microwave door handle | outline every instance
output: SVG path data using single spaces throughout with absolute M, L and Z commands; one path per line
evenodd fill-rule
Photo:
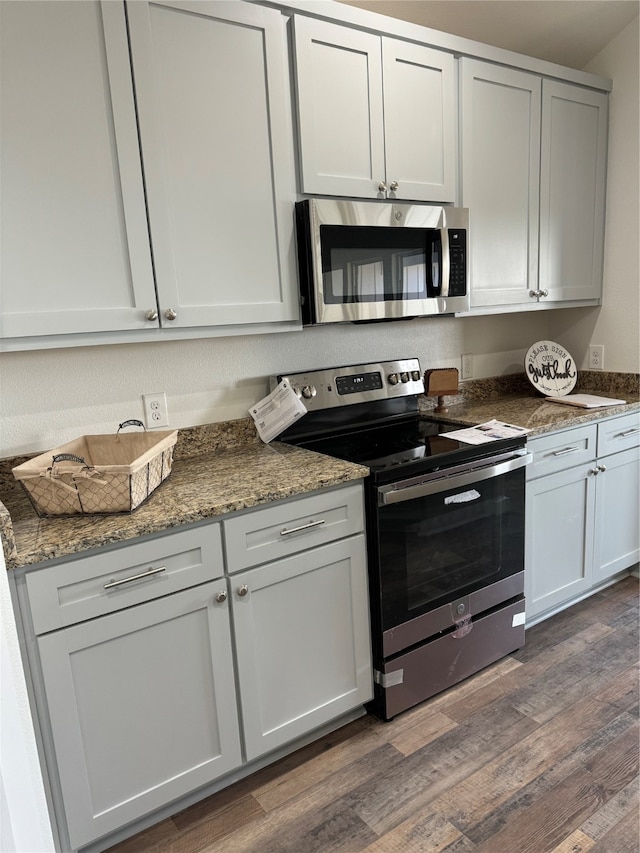
M 379 486 L 378 491 L 378 507 L 407 501 L 449 490 L 468 486 L 524 467 L 532 461 L 533 457 L 531 453 L 525 453 L 514 458 L 478 469 L 448 477 L 444 476 L 435 480 L 418 483 L 403 487 L 401 483 L 388 486 Z
M 449 295 L 450 267 L 450 258 L 448 232 L 447 228 L 440 229 L 442 261 L 440 297 L 446 297 Z

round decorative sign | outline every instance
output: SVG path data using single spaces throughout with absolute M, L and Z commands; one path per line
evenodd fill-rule
M 557 343 L 550 341 L 542 340 L 532 345 L 527 352 L 525 358 L 525 371 L 529 380 L 534 387 L 546 396 L 564 396 L 572 392 L 577 380 L 577 369 L 570 353 Z

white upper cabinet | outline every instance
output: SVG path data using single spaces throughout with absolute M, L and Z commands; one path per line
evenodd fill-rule
M 539 309 L 574 304 L 598 304 L 601 297 L 606 165 L 607 95 L 574 85 L 545 80 L 537 76 L 475 60 L 460 60 L 461 113 L 461 204 L 470 208 L 471 256 L 471 312 Z
M 563 83 L 544 80 L 543 87 L 540 219 L 540 290 L 548 292 L 548 300 L 570 300 L 597 299 L 601 296 L 602 282 L 607 151 L 608 99 L 606 94 Z
M 138 143 L 124 9 L 123 4 L 111 2 L 4 2 L 0 4 L 1 26 L 1 246 L 0 337 L 5 338 L 149 328 L 158 325 L 144 316 L 156 306 Z
M 460 63 L 461 98 L 461 171 L 462 205 L 470 209 L 471 306 L 514 305 L 530 301 L 529 291 L 537 288 L 540 138 L 541 80 L 536 76 L 474 60 L 462 59 Z
M 450 54 L 392 38 L 378 36 L 339 25 L 301 16 L 294 16 L 296 82 L 300 160 L 301 191 L 305 193 L 371 198 L 391 198 L 446 202 L 455 200 L 456 152 L 456 104 L 454 59 Z
M 285 26 L 280 12 L 246 3 L 206 0 L 182 2 L 129 2 L 128 9 L 133 65 L 161 325 L 169 327 L 204 326 L 290 321 L 298 319 L 293 237 L 293 208 L 295 185 Z

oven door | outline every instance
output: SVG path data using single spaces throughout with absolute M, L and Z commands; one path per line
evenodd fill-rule
M 382 631 L 396 633 L 395 641 L 387 649 L 415 642 L 455 624 L 460 617 L 473 616 L 472 594 L 487 588 L 504 590 L 498 594 L 502 601 L 521 592 L 524 560 L 525 467 L 532 457 L 522 449 L 509 453 L 377 488 L 377 532 L 378 560 L 375 568 L 381 599 Z M 430 630 L 428 617 L 435 612 L 439 615 Z M 407 623 L 418 633 L 397 629 Z M 519 584 L 510 582 L 519 574 Z

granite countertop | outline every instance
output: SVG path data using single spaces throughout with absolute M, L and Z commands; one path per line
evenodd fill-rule
M 7 569 L 34 564 L 204 520 L 362 478 L 368 475 L 368 468 L 277 442 L 267 445 L 256 439 L 253 421 L 245 420 L 180 431 L 170 476 L 150 497 L 147 502 L 131 513 L 103 515 L 82 515 L 54 518 L 39 518 L 21 485 L 14 480 L 10 467 L 22 461 L 24 457 L 0 463 L 0 530 Z
M 471 381 L 461 385 L 461 395 L 444 398 L 449 412 L 437 415 L 432 412 L 437 402 L 435 398 L 421 398 L 420 407 L 423 415 L 466 426 L 479 424 L 494 419 L 527 428 L 529 437 L 557 431 L 640 410 L 640 389 L 637 374 L 617 374 L 586 371 L 581 374 L 573 393 L 589 394 L 617 399 L 624 399 L 627 404 L 594 409 L 587 409 L 545 401 L 543 396 L 532 387 L 525 375 L 506 376 L 488 380 Z
M 265 446 L 257 437 L 252 420 L 246 419 L 179 430 L 171 476 L 153 493 L 147 502 L 130 514 L 88 515 L 54 518 L 39 518 L 20 484 L 16 482 L 10 470 L 28 457 L 0 460 L 0 534 L 8 569 L 31 565 L 155 533 L 362 478 L 368 475 L 368 468 L 278 442 Z M 419 399 L 421 414 L 467 426 L 495 419 L 529 428 L 533 436 L 640 410 L 639 375 L 583 372 L 574 393 L 590 393 L 627 400 L 626 405 L 588 410 L 546 402 L 530 385 L 524 374 L 462 383 L 460 396 L 445 398 L 450 410 L 445 414 L 434 415 L 435 398 Z

